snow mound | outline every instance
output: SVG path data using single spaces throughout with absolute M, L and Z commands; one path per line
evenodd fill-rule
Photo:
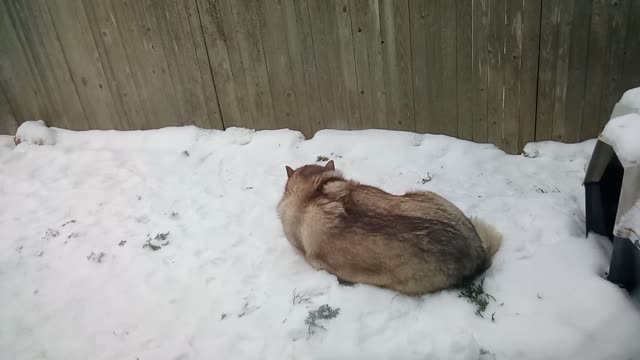
M 625 114 L 632 113 L 640 113 L 640 87 L 628 90 L 624 93 L 612 112 L 611 119 Z
M 631 113 L 611 119 L 605 127 L 600 137 L 604 142 L 612 146 L 622 164 L 626 167 L 630 167 L 640 165 L 640 114 L 635 113 Z
M 41 120 L 35 121 L 27 121 L 21 124 L 17 130 L 15 138 L 16 144 L 24 143 L 38 145 L 55 145 L 55 133 L 45 125 L 45 122 Z
M 529 143 L 526 144 L 523 149 L 523 156 L 531 158 L 549 158 L 555 160 L 568 160 L 585 157 L 591 154 L 596 143 L 596 139 L 590 139 L 580 143 L 568 144 L 552 141 L 545 141 Z

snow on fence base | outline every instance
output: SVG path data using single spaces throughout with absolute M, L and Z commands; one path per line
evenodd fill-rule
M 594 149 L 584 180 L 585 194 L 586 230 L 587 234 L 591 231 L 607 237 L 613 241 L 613 249 L 608 276 L 608 280 L 632 292 L 640 288 L 640 150 L 638 138 L 640 137 L 640 104 L 636 104 L 640 96 L 640 87 L 627 92 L 613 110 L 611 118 L 598 140 Z

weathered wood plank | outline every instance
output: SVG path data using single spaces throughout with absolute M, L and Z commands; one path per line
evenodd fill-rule
M 256 13 L 256 0 L 231 1 L 232 13 L 236 28 L 238 46 L 245 77 L 245 90 L 249 99 L 250 113 L 248 120 L 253 128 L 260 129 L 271 129 L 278 128 L 274 114 L 273 100 L 269 83 L 269 77 L 259 25 Z
M 425 1 L 417 0 L 410 0 L 411 32 L 412 64 L 415 120 L 416 126 L 416 131 L 420 133 L 426 133 L 429 131 L 431 118 L 428 109 L 429 84 L 428 71 L 426 35 L 426 5 Z
M 170 0 L 141 0 L 145 18 L 153 31 L 149 34 L 156 47 L 163 67 L 166 63 L 166 71 L 171 82 L 172 94 L 176 101 L 178 122 L 182 124 L 191 124 L 196 117 L 200 110 L 197 101 L 190 103 L 192 99 L 197 98 L 193 90 L 190 95 L 186 92 L 197 88 L 193 86 L 185 87 L 182 79 L 193 73 L 189 61 L 179 61 L 180 53 L 187 50 L 184 42 L 183 29 L 178 22 L 178 13 L 175 2 Z M 182 59 L 191 58 L 195 55 L 187 52 Z
M 488 142 L 495 144 L 500 144 L 502 137 L 502 129 L 504 117 L 504 71 L 505 61 L 504 57 L 505 39 L 505 24 L 504 24 L 506 5 L 504 0 L 491 0 L 490 3 L 489 13 L 490 19 L 488 47 L 489 69 L 488 82 L 489 86 L 488 91 L 488 119 L 487 138 Z
M 556 69 L 558 48 L 558 19 L 560 3 L 561 0 L 542 0 L 541 33 L 541 38 L 539 64 L 538 87 L 538 102 L 536 124 L 536 133 L 535 137 L 536 141 L 549 140 L 552 138 L 553 128 L 553 117 Z
M 563 140 L 572 143 L 580 140 L 580 131 L 582 124 L 585 88 L 587 61 L 588 42 L 590 22 L 591 2 L 583 0 L 574 0 L 574 4 L 571 32 L 571 42 L 569 58 L 567 83 L 564 130 Z
M 135 85 L 147 119 L 142 126 L 143 129 L 163 127 L 182 124 L 180 117 L 179 104 L 176 98 L 172 80 L 168 72 L 168 68 L 158 31 L 158 27 L 153 17 L 147 17 L 142 3 L 138 0 L 119 0 L 112 2 L 120 35 L 124 39 L 123 43 Z
M 457 29 L 456 20 L 456 1 L 440 0 L 439 13 L 441 31 L 440 36 L 442 63 L 442 71 L 440 75 L 443 97 L 442 116 L 440 120 L 439 133 L 451 136 L 457 136 L 458 129 L 457 118 L 457 73 L 456 68 L 457 60 L 456 49 L 457 51 L 456 38 L 456 33 Z
M 191 124 L 205 128 L 214 127 L 216 124 L 209 121 L 204 92 L 204 83 L 212 81 L 210 77 L 204 76 L 201 73 L 190 23 L 184 3 L 173 0 L 154 1 L 144 0 L 145 15 L 149 21 L 153 21 L 157 24 L 159 37 L 167 64 L 169 74 L 173 85 L 174 95 L 179 105 L 179 112 L 180 122 L 184 124 Z
M 474 88 L 473 101 L 473 141 L 480 142 L 487 142 L 487 124 L 488 110 L 487 106 L 488 78 L 488 46 L 489 24 L 489 0 L 473 0 L 473 14 L 472 18 L 473 26 L 473 60 L 474 64 L 473 73 Z
M 15 113 L 13 109 L 9 103 L 8 99 L 5 94 L 4 87 L 0 83 L 0 135 L 15 135 L 18 125 Z
M 42 94 L 48 98 L 49 111 L 47 120 L 55 121 L 58 126 L 79 130 L 88 129 L 89 125 L 82 107 L 71 75 L 56 33 L 45 1 L 22 1 L 12 0 L 7 6 L 17 30 L 18 36 L 26 53 L 33 74 L 37 76 L 42 87 Z
M 601 107 L 603 95 L 603 85 L 605 81 L 608 31 L 608 11 L 607 0 L 593 0 L 590 30 L 588 53 L 587 77 L 585 91 L 585 100 L 580 138 L 584 139 L 596 137 L 600 131 L 600 121 Z
M 473 13 L 473 0 L 459 0 L 454 2 L 456 3 L 456 39 L 457 47 L 456 51 L 457 107 L 457 136 L 462 139 L 472 140 L 473 136 L 473 95 L 474 91 L 473 82 L 473 23 L 472 19 Z
M 206 124 L 214 128 L 220 129 L 224 127 L 221 115 L 218 98 L 211 69 L 205 40 L 203 27 L 200 20 L 199 11 L 197 4 L 197 0 L 185 0 L 184 5 L 190 30 L 192 40 L 196 55 L 197 68 L 199 72 L 200 82 L 205 109 Z
M 558 22 L 558 50 L 557 55 L 555 80 L 552 134 L 552 139 L 558 141 L 564 141 L 566 137 L 566 102 L 568 87 L 568 78 L 570 51 L 572 41 L 571 36 L 572 23 L 573 19 L 573 1 L 561 1 L 559 5 Z
M 626 36 L 633 36 L 637 37 L 639 33 L 627 33 L 628 27 L 630 4 L 631 0 L 613 0 L 608 3 L 609 22 L 608 29 L 609 38 L 607 42 L 608 46 L 607 55 L 607 73 L 604 84 L 604 90 L 599 119 L 600 130 L 604 128 L 609 119 L 615 103 L 619 100 L 624 91 L 623 87 L 624 83 L 622 78 L 624 67 L 625 40 Z M 637 62 L 640 64 L 640 57 Z
M 409 8 L 407 0 L 392 1 L 388 0 L 380 0 L 380 10 L 382 42 L 385 78 L 387 117 L 388 124 L 392 129 L 414 131 L 416 127 L 413 108 L 413 92 L 411 66 L 410 31 L 409 20 Z
M 269 86 L 271 90 L 275 114 L 275 126 L 284 127 L 302 131 L 297 102 L 297 95 L 294 88 L 294 80 L 291 73 L 291 64 L 288 47 L 286 27 L 281 1 L 269 0 L 256 0 L 256 10 L 268 72 Z
M 640 1 L 632 1 L 629 10 L 629 17 L 625 48 L 623 80 L 623 91 L 640 86 L 640 66 L 638 66 L 638 62 L 640 62 L 640 36 L 636 36 L 640 33 Z
M 342 72 L 341 49 L 339 43 L 340 40 L 338 19 L 339 5 L 337 1 L 329 1 L 324 16 L 325 20 L 323 32 L 325 30 L 328 41 L 327 48 L 329 56 L 329 63 L 331 90 L 333 94 L 333 102 L 335 121 L 336 126 L 331 128 L 344 129 L 349 129 L 349 119 L 348 108 L 346 100 L 347 92 L 345 84 L 341 77 Z
M 356 64 L 356 72 L 360 97 L 360 110 L 361 122 L 360 127 L 380 128 L 386 128 L 386 109 L 384 89 L 383 67 L 381 45 L 379 12 L 377 0 L 350 0 L 351 9 L 352 31 Z
M 238 86 L 235 76 L 239 76 L 232 66 L 232 50 L 236 43 L 233 29 L 227 26 L 231 19 L 230 10 L 227 0 L 196 0 L 211 69 L 216 89 L 221 114 L 225 127 L 238 126 L 244 123 L 243 111 L 247 109 L 240 101 L 243 87 Z M 235 65 L 236 69 L 240 67 L 236 61 Z
M 528 0 L 523 2 L 523 22 L 522 26 L 523 36 L 523 40 L 521 60 L 520 83 L 519 116 L 519 149 L 522 149 L 526 144 L 535 140 L 536 108 L 537 87 L 538 75 L 538 64 L 540 44 L 540 14 L 541 0 Z
M 127 129 L 142 129 L 145 123 L 151 123 L 152 119 L 147 119 L 143 106 L 138 95 L 138 90 L 135 85 L 132 72 L 127 57 L 116 19 L 116 15 L 111 2 L 103 1 L 84 0 L 83 5 L 108 86 L 112 96 L 117 114 L 126 124 Z
M 337 36 L 337 49 L 339 62 L 337 62 L 340 70 L 338 77 L 334 80 L 341 83 L 344 90 L 345 94 L 341 99 L 344 105 L 347 116 L 350 129 L 362 129 L 368 126 L 361 117 L 359 100 L 360 92 L 358 88 L 358 81 L 356 71 L 354 48 L 352 32 L 351 15 L 349 0 L 337 0 L 335 4 L 335 8 Z
M 66 60 L 86 116 L 89 128 L 94 129 L 127 129 L 127 120 L 122 109 L 117 109 L 109 88 L 109 84 L 105 75 L 102 65 L 83 6 L 72 0 L 58 0 L 46 2 Z
M 444 118 L 444 98 L 442 88 L 442 82 L 443 60 L 441 42 L 441 1 L 429 1 L 424 3 L 425 23 L 424 31 L 425 49 L 426 56 L 423 64 L 425 73 L 426 91 L 424 102 L 425 111 L 427 120 L 425 124 L 424 132 L 433 133 L 442 133 Z
M 506 1 L 506 8 L 505 40 L 504 73 L 504 115 L 501 133 L 501 143 L 498 145 L 506 152 L 512 154 L 517 154 L 519 150 L 519 120 L 520 82 L 523 28 L 522 27 L 523 3 L 519 1 Z
M 322 106 L 318 86 L 318 81 L 309 14 L 308 4 L 306 0 L 285 0 L 282 4 L 285 15 L 288 48 L 294 80 L 298 111 L 300 129 L 307 137 L 311 137 L 314 132 L 322 128 Z
M 356 126 L 360 128 L 370 127 L 372 122 L 373 114 L 371 75 L 369 64 L 369 56 L 367 36 L 368 31 L 372 31 L 368 27 L 368 22 L 367 15 L 369 11 L 369 4 L 367 0 L 351 0 L 349 4 L 351 20 L 351 31 L 353 42 L 353 50 L 354 54 L 357 83 L 357 87 L 359 94 L 358 103 L 361 120 Z
M 368 5 L 366 13 L 365 12 L 368 25 L 366 35 L 368 43 L 368 52 L 370 72 L 370 77 L 373 111 L 373 118 L 372 126 L 376 128 L 389 128 L 387 116 L 386 99 L 386 93 L 384 71 L 384 61 L 382 49 L 382 32 L 380 18 L 380 10 L 378 0 L 368 0 Z
M 335 25 L 333 5 L 329 2 L 312 0 L 308 2 L 309 8 L 309 15 L 312 31 L 312 36 L 316 61 L 318 78 L 319 90 L 324 120 L 323 125 L 326 128 L 343 128 L 347 126 L 346 119 L 344 114 L 340 115 L 336 113 L 335 102 L 338 95 L 334 93 L 332 82 L 333 77 L 331 64 L 335 59 L 335 53 L 333 45 L 335 30 Z
M 9 10 L 4 0 L 0 4 L 0 84 L 4 89 L 4 94 L 18 121 L 33 119 L 47 119 L 50 113 L 48 99 L 43 93 L 43 88 L 36 73 L 33 72 L 33 62 L 28 59 L 28 53 L 24 51 L 22 42 L 18 39 L 18 35 L 9 15 Z

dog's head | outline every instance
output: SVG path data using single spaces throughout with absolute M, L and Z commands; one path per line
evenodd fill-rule
M 295 170 L 289 166 L 285 166 L 288 178 L 285 188 L 285 196 L 311 197 L 318 193 L 327 182 L 338 180 L 343 180 L 342 175 L 335 169 L 335 165 L 333 159 L 324 166 L 316 165 L 305 165 Z

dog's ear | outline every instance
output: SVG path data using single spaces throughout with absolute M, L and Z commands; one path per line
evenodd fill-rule
M 288 166 L 284 167 L 286 168 L 288 178 L 291 178 L 294 172 L 294 168 L 293 170 L 292 168 Z
M 325 166 L 325 168 L 332 171 L 335 170 L 335 165 L 333 160 L 330 160 Z

